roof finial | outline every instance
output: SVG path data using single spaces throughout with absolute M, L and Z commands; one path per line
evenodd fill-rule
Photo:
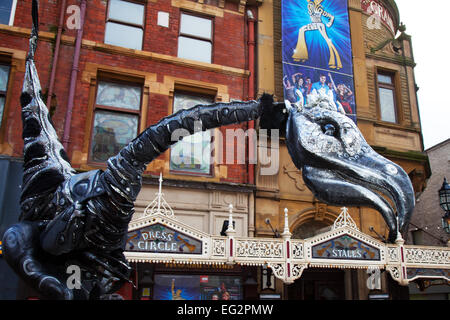
M 157 195 L 158 199 L 158 211 L 160 211 L 161 204 L 162 192 L 162 183 L 163 181 L 162 176 L 162 172 L 160 173 L 159 182 L 159 190 Z
M 161 214 L 165 215 L 169 217 L 173 217 L 174 213 L 172 209 L 166 201 L 163 196 L 162 189 L 162 184 L 163 180 L 162 177 L 162 173 L 160 173 L 158 191 L 154 200 L 148 205 L 144 211 L 144 215 L 150 215 Z
M 335 221 L 333 226 L 333 230 L 338 228 L 347 227 L 357 230 L 359 230 L 356 224 L 352 218 L 348 211 L 348 208 L 344 207 L 341 208 L 341 213 Z
M 283 238 L 290 238 L 292 234 L 290 232 L 289 227 L 288 214 L 288 210 L 286 207 L 284 210 L 284 229 L 282 235 Z
M 230 232 L 234 233 L 235 231 L 233 225 L 233 219 L 232 215 L 233 211 L 233 205 L 230 203 L 228 207 L 229 207 L 229 212 L 228 227 L 226 231 L 227 235 L 228 235 L 229 231 Z

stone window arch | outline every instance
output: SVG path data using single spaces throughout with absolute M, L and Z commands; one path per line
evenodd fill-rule
M 290 229 L 292 233 L 292 238 L 297 239 L 304 239 L 312 237 L 320 233 L 328 231 L 331 227 L 336 219 L 339 215 L 339 212 L 331 209 L 325 204 L 316 204 L 315 207 L 306 209 L 301 211 L 294 215 L 290 219 Z

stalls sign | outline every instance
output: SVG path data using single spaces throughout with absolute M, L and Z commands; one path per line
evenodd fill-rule
M 312 257 L 320 259 L 349 260 L 373 260 L 380 261 L 380 250 L 348 235 L 343 235 L 319 244 L 312 247 Z

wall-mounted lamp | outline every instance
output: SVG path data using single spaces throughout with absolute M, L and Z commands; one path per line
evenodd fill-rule
M 280 234 L 278 230 L 273 228 L 272 226 L 269 218 L 267 218 L 266 220 L 265 218 L 265 223 L 269 225 L 271 229 L 274 234 L 275 239 L 276 238 L 280 238 Z

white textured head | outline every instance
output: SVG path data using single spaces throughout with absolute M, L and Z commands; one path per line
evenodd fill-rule
M 310 108 L 319 107 L 328 110 L 333 111 L 337 111 L 338 109 L 333 99 L 332 95 L 331 95 L 313 90 L 308 96 L 307 103 L 304 107 L 310 109 Z

